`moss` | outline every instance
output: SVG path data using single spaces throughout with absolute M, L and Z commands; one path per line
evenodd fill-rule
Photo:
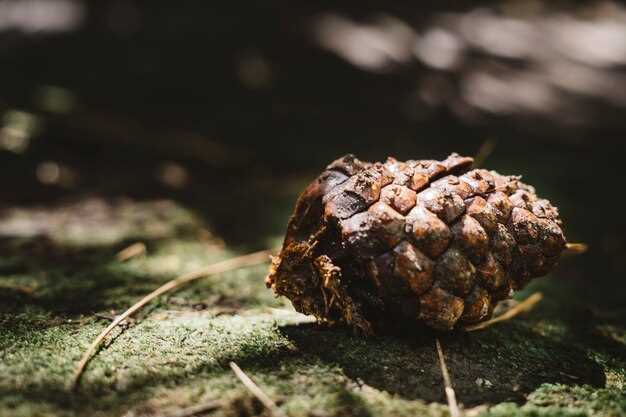
M 522 407 L 520 407 L 513 403 L 503 403 L 491 408 L 488 412 L 481 414 L 481 417 L 587 417 L 587 414 L 579 410 L 572 410 L 559 407 L 549 407 L 539 408 L 531 405 Z
M 570 386 L 559 384 L 544 384 L 529 396 L 528 403 L 522 406 L 515 404 L 500 404 L 483 413 L 483 417 L 510 416 L 586 416 L 609 417 L 626 415 L 626 396 L 623 391 L 614 388 L 598 389 L 588 386 Z
M 75 244 L 59 235 L 64 228 L 55 229 L 54 239 L 23 237 L 1 241 L 0 277 L 0 416 L 96 417 L 154 415 L 218 399 L 224 404 L 215 415 L 254 415 L 260 409 L 227 366 L 234 359 L 291 417 L 401 415 L 446 416 L 447 412 L 432 333 L 383 335 L 366 340 L 344 329 L 323 329 L 293 311 L 286 301 L 274 298 L 264 285 L 265 265 L 207 278 L 154 302 L 124 328 L 117 329 L 90 363 L 78 393 L 66 389 L 76 362 L 89 343 L 109 322 L 103 317 L 122 310 L 142 295 L 176 275 L 237 254 L 236 250 L 226 249 L 217 236 L 195 233 L 207 227 L 185 209 L 177 208 L 170 214 L 176 227 L 170 225 L 167 206 L 159 205 L 159 221 L 169 223 L 156 235 L 153 227 L 123 227 L 112 241 Z M 562 291 L 552 291 L 547 280 L 535 286 L 550 295 L 534 313 L 482 332 L 440 336 L 459 400 L 468 408 L 487 405 L 486 416 L 611 416 L 625 414 L 624 396 L 626 332 L 620 324 L 580 320 L 579 310 L 565 311 L 559 297 L 573 297 Z M 147 243 L 148 254 L 120 264 L 114 254 L 135 239 Z M 278 235 L 264 239 L 277 241 Z

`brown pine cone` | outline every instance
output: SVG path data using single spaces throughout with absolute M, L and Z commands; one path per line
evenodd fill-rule
M 453 154 L 442 162 L 429 160 L 400 162 L 390 157 L 385 163 L 366 163 L 348 155 L 332 163 L 301 195 L 289 223 L 282 251 L 274 260 L 266 282 L 277 294 L 287 296 L 298 311 L 330 323 L 347 323 L 368 334 L 387 325 L 423 323 L 438 330 L 449 330 L 460 324 L 476 323 L 490 318 L 496 302 L 511 296 L 513 290 L 520 289 L 532 278 L 544 275 L 553 268 L 566 244 L 557 210 L 549 201 L 536 196 L 534 188 L 521 182 L 517 176 L 504 176 L 492 171 L 471 168 L 473 159 Z

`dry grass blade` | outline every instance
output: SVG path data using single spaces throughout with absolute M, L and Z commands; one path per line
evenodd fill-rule
M 144 297 L 119 316 L 103 331 L 99 334 L 86 351 L 77 366 L 71 385 L 72 390 L 76 388 L 85 369 L 88 362 L 108 334 L 123 321 L 147 304 L 160 296 L 190 282 L 210 275 L 222 273 L 229 271 L 262 263 L 267 262 L 271 253 L 268 249 L 219 262 L 208 266 L 202 269 L 182 275 L 166 283 Z
M 588 245 L 584 243 L 566 243 L 566 248 L 564 252 L 564 255 L 577 255 L 585 253 L 588 249 Z
M 474 157 L 474 161 L 473 166 L 475 168 L 480 168 L 495 149 L 496 145 L 497 145 L 497 141 L 493 139 L 488 139 L 483 142 Z
M 147 249 L 145 244 L 141 242 L 137 242 L 129 246 L 117 253 L 116 258 L 119 262 L 124 262 L 138 256 L 142 255 L 146 253 Z
M 238 378 L 251 393 L 267 408 L 274 417 L 287 417 L 286 413 L 284 413 L 268 395 L 246 375 L 236 363 L 230 362 L 230 366 L 233 371 Z
M 474 331 L 481 330 L 503 321 L 509 320 L 523 312 L 531 311 L 537 303 L 543 299 L 543 294 L 539 292 L 533 294 L 525 300 L 514 306 L 499 316 L 481 323 L 465 327 L 464 329 L 469 332 Z
M 440 341 L 436 337 L 436 347 L 438 355 L 443 378 L 446 396 L 450 412 L 451 417 L 461 417 L 461 411 L 459 408 L 456 398 L 455 392 L 452 386 L 451 380 L 449 375 Z

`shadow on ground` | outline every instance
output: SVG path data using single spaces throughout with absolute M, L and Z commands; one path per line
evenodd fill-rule
M 52 312 L 72 315 L 90 313 L 119 305 L 152 289 L 156 278 L 116 261 L 115 256 L 116 252 L 125 247 L 131 240 L 110 245 L 95 247 L 75 247 L 60 245 L 44 235 L 27 238 L 5 238 L 0 240 L 0 249 L 3 254 L 0 275 L 14 277 L 13 283 L 5 278 L 5 284 L 0 286 L 0 312 L 14 313 L 28 306 L 36 307 Z M 147 245 L 156 245 L 157 241 L 148 241 Z
M 605 384 L 605 375 L 597 363 L 589 359 L 584 351 L 550 339 L 534 332 L 522 324 L 510 324 L 501 328 L 472 334 L 462 333 L 440 337 L 447 357 L 447 362 L 458 398 L 466 406 L 507 401 L 523 402 L 527 395 L 544 383 L 589 385 L 602 388 Z M 295 343 L 301 351 L 318 356 L 323 360 L 339 365 L 349 377 L 380 390 L 399 395 L 410 400 L 419 399 L 428 402 L 445 402 L 441 372 L 435 348 L 435 334 L 429 333 L 412 336 L 401 336 L 367 339 L 349 334 L 343 330 L 322 330 L 313 323 L 282 327 L 282 332 Z

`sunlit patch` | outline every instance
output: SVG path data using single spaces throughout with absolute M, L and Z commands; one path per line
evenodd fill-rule
M 157 173 L 157 178 L 162 184 L 175 189 L 181 189 L 188 185 L 190 178 L 188 171 L 184 166 L 174 162 L 166 162 L 159 166 Z
M 46 237 L 57 243 L 70 246 L 94 246 L 115 244 L 128 240 L 145 240 L 165 238 L 179 235 L 186 230 L 191 231 L 203 226 L 201 221 L 189 211 L 170 200 L 135 201 L 127 198 L 107 199 L 99 197 L 88 197 L 52 206 L 14 208 L 4 211 L 0 221 L 0 237 Z M 49 166 L 45 174 L 53 178 L 62 173 L 53 166 Z
M 50 32 L 67 32 L 77 29 L 83 22 L 85 15 L 85 9 L 82 3 L 74 0 L 0 0 L 0 31 L 17 30 L 27 33 Z
M 416 53 L 421 60 L 426 64 L 434 68 L 441 69 L 450 69 L 458 65 L 461 58 L 463 47 L 461 39 L 450 32 L 437 28 L 435 28 L 426 33 L 418 42 L 416 48 Z
M 574 19 L 570 17 L 559 17 L 552 20 L 546 27 L 552 45 L 571 60 L 599 67 L 606 67 L 626 64 L 626 25 L 622 22 L 617 22 L 605 19 L 599 21 L 589 22 Z
M 333 52 L 345 59 L 352 64 L 363 69 L 376 72 L 385 72 L 396 66 L 410 62 L 416 34 L 412 28 L 400 20 L 390 16 L 381 16 L 371 23 L 365 24 L 354 21 L 337 14 L 328 14 L 317 18 L 313 23 L 313 35 L 320 46 Z
M 60 167 L 58 163 L 52 162 L 44 162 L 37 167 L 37 177 L 40 182 L 44 184 L 55 184 L 59 182 L 60 176 Z
M 0 127 L 0 150 L 5 150 L 16 153 L 22 153 L 26 151 L 30 144 L 32 137 L 39 132 L 41 123 L 38 117 L 31 113 L 17 110 L 9 110 L 2 116 L 2 127 Z
M 496 15 L 486 9 L 480 9 L 463 16 L 457 21 L 456 28 L 467 42 L 473 47 L 504 58 L 522 58 L 530 56 L 540 51 L 536 44 L 542 39 L 542 30 L 538 27 L 539 23 Z
M 519 109 L 532 113 L 548 113 L 556 109 L 557 101 L 555 94 L 551 86 L 538 78 L 513 74 L 502 78 L 486 72 L 478 72 L 467 77 L 463 84 L 463 94 L 466 101 L 478 108 L 487 111 L 497 113 L 512 113 Z
M 554 124 L 574 126 L 611 121 L 619 122 L 619 116 L 615 117 L 615 106 L 626 108 L 626 9 L 621 3 L 605 2 L 601 5 L 578 8 L 549 8 L 545 2 L 529 0 L 490 7 L 481 6 L 461 12 L 431 14 L 425 21 L 418 21 L 410 16 L 394 17 L 371 15 L 358 20 L 336 13 L 328 13 L 311 19 L 313 40 L 321 48 L 332 52 L 348 63 L 366 71 L 384 73 L 405 71 L 415 67 L 415 91 L 409 93 L 405 111 L 411 118 L 420 119 L 436 108 L 445 106 L 460 118 L 475 121 L 487 115 L 515 117 L 525 121 L 529 117 Z M 598 114 L 605 115 L 602 122 L 598 121 Z
M 79 179 L 78 173 L 72 168 L 66 165 L 52 161 L 47 161 L 38 165 L 36 171 L 36 176 L 40 183 L 47 185 L 57 185 L 66 188 L 70 188 L 76 185 Z

